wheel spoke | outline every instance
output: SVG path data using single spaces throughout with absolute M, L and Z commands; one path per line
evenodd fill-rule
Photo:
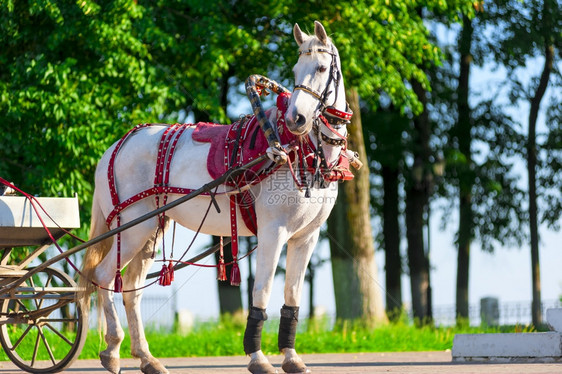
M 45 323 L 46 328 L 47 327 L 56 334 L 69 345 L 72 346 L 74 343 L 71 341 L 61 333 L 48 323 Z
M 30 312 L 30 310 L 24 305 L 20 299 L 16 299 L 17 303 L 23 308 L 25 312 Z
M 23 340 L 25 337 L 29 332 L 33 326 L 32 325 L 28 325 L 26 329 L 22 334 L 18 340 L 14 343 L 12 347 L 12 351 L 15 351 L 19 345 Z
M 33 288 L 35 287 L 35 283 L 33 279 L 33 275 L 29 280 L 31 287 Z M 36 309 L 38 309 L 38 301 L 39 300 L 35 299 L 33 301 L 35 304 Z
M 46 282 L 44 286 L 44 287 L 48 287 L 53 277 L 52 274 L 49 274 Z M 44 299 L 42 297 L 40 300 L 39 298 L 37 305 L 37 309 L 40 309 L 42 307 Z
M 50 357 L 51 361 L 55 366 L 56 362 L 56 361 L 49 345 L 45 336 L 44 335 L 41 327 L 38 327 L 38 331 Z
M 40 334 L 37 334 L 35 345 L 32 357 L 31 364 L 30 366 L 32 367 L 34 366 L 37 355 L 38 350 L 39 346 L 40 338 Z

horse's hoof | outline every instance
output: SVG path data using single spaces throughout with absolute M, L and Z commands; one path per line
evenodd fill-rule
M 289 359 L 290 360 L 285 360 L 282 365 L 282 368 L 285 373 L 297 374 L 306 374 L 311 373 L 311 372 L 301 360 L 297 360 Z
M 142 373 L 147 374 L 169 374 L 168 370 L 158 361 L 156 359 L 155 361 L 146 363 L 147 364 L 143 364 L 142 363 L 140 368 Z
M 249 371 L 253 374 L 278 374 L 278 372 L 269 362 L 265 362 L 251 361 L 247 367 Z
M 119 357 L 112 356 L 107 353 L 108 352 L 102 351 L 99 355 L 102 366 L 108 371 L 113 374 L 119 374 L 120 372 L 120 361 Z

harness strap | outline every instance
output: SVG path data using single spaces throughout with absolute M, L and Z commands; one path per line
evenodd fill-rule
M 253 121 L 257 121 L 257 117 L 250 117 L 246 116 L 236 123 L 231 126 L 226 136 L 224 158 L 225 167 L 227 170 L 233 167 L 240 165 L 242 161 L 242 144 L 247 138 Z M 241 278 L 238 263 L 238 248 L 237 205 L 242 204 L 249 192 L 245 191 L 236 195 L 231 195 L 229 201 L 231 228 L 231 251 L 233 259 L 233 264 L 231 269 L 230 282 L 232 286 L 239 286 L 241 282 Z M 252 185 L 261 181 L 261 178 L 254 178 L 250 181 L 246 181 L 244 173 L 235 180 L 227 181 L 228 184 L 236 188 L 247 185 Z M 257 234 L 257 228 L 254 219 L 250 219 L 244 214 L 244 220 L 249 229 L 255 234 Z M 250 215 L 255 216 L 255 211 L 252 203 L 247 208 Z M 230 148 L 229 144 L 234 144 Z
M 238 234 L 237 227 L 236 196 L 230 196 L 230 207 L 231 229 L 231 249 L 233 260 L 232 268 L 231 271 L 230 282 L 232 286 L 239 286 L 241 282 L 240 270 L 237 262 L 238 252 Z
M 159 143 L 154 182 L 155 187 L 165 187 L 169 185 L 170 166 L 178 140 L 189 125 L 174 124 L 166 129 L 163 134 Z M 161 270 L 161 276 L 158 284 L 165 286 L 170 285 L 173 278 L 173 271 L 167 266 L 163 266 Z M 158 216 L 159 230 L 164 231 L 167 213 L 163 212 Z M 162 236 L 162 250 L 164 262 L 166 259 L 166 253 L 164 236 Z M 160 207 L 160 194 L 155 194 L 156 209 Z M 168 196 L 164 189 L 162 200 L 162 205 L 166 205 Z M 154 258 L 156 246 L 154 246 L 152 257 Z
M 150 125 L 148 124 L 142 124 L 136 126 L 130 130 L 120 139 L 111 155 L 108 168 L 108 181 L 111 199 L 114 206 L 119 205 L 119 198 L 115 184 L 114 161 L 121 147 L 128 138 L 132 134 L 139 129 Z M 122 292 L 123 288 L 121 274 L 121 232 L 119 232 L 116 239 L 117 249 L 116 272 L 114 284 L 114 290 L 118 293 Z M 120 216 L 117 214 L 117 227 L 120 227 Z
M 192 125 L 183 125 L 177 124 L 167 127 L 162 135 L 159 144 L 155 172 L 154 187 L 141 192 L 122 202 L 120 202 L 115 181 L 115 172 L 114 167 L 116 158 L 123 145 L 135 131 L 145 127 L 152 126 L 152 124 L 142 124 L 134 127 L 121 138 L 116 145 L 111 155 L 108 167 L 108 183 L 111 197 L 114 208 L 106 219 L 107 226 L 110 227 L 112 220 L 116 218 L 116 224 L 118 228 L 121 222 L 120 217 L 120 212 L 130 205 L 135 203 L 148 196 L 155 195 L 156 208 L 160 207 L 160 194 L 163 194 L 162 201 L 164 206 L 167 201 L 167 193 L 176 193 L 187 194 L 195 190 L 170 187 L 168 188 L 170 167 L 176 145 L 183 132 Z M 117 250 L 116 273 L 114 288 L 116 292 L 122 292 L 121 265 L 121 233 L 117 233 Z M 170 273 L 163 268 L 163 276 L 160 282 L 161 285 L 169 285 L 171 281 Z M 159 225 L 159 229 L 163 230 L 165 223 L 165 212 L 158 217 Z M 165 259 L 164 245 L 163 241 L 163 250 Z
M 111 223 L 116 217 L 119 213 L 131 205 L 138 202 L 143 199 L 155 195 L 168 194 L 172 194 L 187 195 L 197 190 L 195 189 L 183 188 L 167 186 L 156 186 L 145 190 L 131 197 L 116 205 L 113 209 L 111 213 L 107 216 L 106 223 L 108 227 L 112 224 Z M 200 194 L 205 196 L 209 196 L 212 194 L 205 192 Z

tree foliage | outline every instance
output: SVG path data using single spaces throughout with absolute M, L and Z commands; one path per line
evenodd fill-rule
M 88 212 L 92 193 L 93 170 L 103 151 L 132 123 L 156 120 L 166 111 L 165 101 L 171 94 L 169 89 L 159 81 L 147 47 L 138 37 L 132 24 L 142 18 L 142 12 L 134 2 L 124 0 L 98 3 L 87 1 L 76 3 L 48 0 L 23 2 L 2 2 L 0 6 L 0 114 L 5 130 L 0 133 L 0 173 L 30 193 L 51 196 L 69 196 L 76 192 Z

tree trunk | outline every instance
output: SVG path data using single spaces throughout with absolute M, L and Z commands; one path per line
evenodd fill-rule
M 406 222 L 408 249 L 408 260 L 412 297 L 412 304 L 413 314 L 416 322 L 421 324 L 432 323 L 432 319 L 429 255 L 424 243 L 423 229 L 426 222 L 426 216 L 430 194 L 433 188 L 433 175 L 430 161 L 431 151 L 429 142 L 431 129 L 427 108 L 427 92 L 418 81 L 412 80 L 412 87 L 423 107 L 423 112 L 414 118 L 413 151 L 414 162 L 411 171 L 411 176 L 406 188 Z
M 307 280 L 309 284 L 309 315 L 308 317 L 310 322 L 314 319 L 315 315 L 314 293 L 314 286 L 315 272 L 316 266 L 311 263 L 313 262 L 309 262 L 308 267 L 309 274 L 308 275 Z
M 542 324 L 541 292 L 539 254 L 539 245 L 537 199 L 536 172 L 537 158 L 536 135 L 536 124 L 541 101 L 547 88 L 553 65 L 554 55 L 554 48 L 548 37 L 545 44 L 545 60 L 543 70 L 534 96 L 530 101 L 529 124 L 527 146 L 527 159 L 529 202 L 530 237 L 531 253 L 532 277 L 532 320 L 534 325 L 538 326 Z M 543 7 L 543 18 L 547 19 L 549 11 L 547 1 L 545 1 Z M 544 32 L 548 35 L 549 29 Z M 547 21 L 545 27 L 549 27 Z
M 336 317 L 341 320 L 348 320 L 361 319 L 369 324 L 386 323 L 387 319 L 385 314 L 377 268 L 374 253 L 374 242 L 370 220 L 370 197 L 369 168 L 365 166 L 356 172 L 354 180 L 340 184 L 339 189 L 340 194 L 335 207 L 328 222 L 328 229 L 330 242 L 334 288 L 336 303 Z M 362 160 L 366 160 L 366 154 L 362 131 L 358 93 L 355 89 L 349 89 L 346 93 L 349 102 L 354 114 L 349 130 L 349 148 L 358 152 Z
M 398 188 L 399 186 L 399 171 L 395 168 L 383 166 L 382 172 L 384 196 L 383 209 L 383 235 L 385 256 L 386 296 L 386 308 L 387 314 L 392 321 L 399 318 L 402 311 L 402 295 L 401 288 L 402 260 L 400 252 L 399 200 Z
M 463 19 L 463 26 L 459 42 L 460 62 L 460 68 L 458 81 L 457 96 L 458 117 L 456 127 L 456 132 L 459 151 L 465 157 L 466 161 L 459 169 L 458 175 L 459 181 L 459 218 L 458 241 L 457 276 L 456 313 L 459 320 L 466 320 L 469 316 L 469 293 L 468 295 L 470 247 L 473 235 L 473 215 L 471 203 L 474 178 L 472 170 L 471 145 L 471 111 L 468 103 L 470 67 L 472 62 L 471 47 L 473 32 L 472 22 L 466 15 Z
M 248 281 L 247 294 L 248 310 L 253 304 L 253 298 L 254 278 L 254 274 L 252 264 L 253 258 L 253 253 L 249 253 L 247 258 L 248 266 Z M 245 240 L 248 252 L 253 248 L 254 241 L 251 239 L 256 237 L 246 237 Z
M 240 287 L 231 286 L 229 281 L 217 281 L 218 285 L 218 289 L 220 312 L 221 315 L 228 314 L 235 314 L 243 309 Z M 227 264 L 233 261 L 231 250 L 231 245 L 229 244 L 224 246 L 224 260 Z M 232 265 L 226 265 L 226 271 L 227 277 L 230 277 Z M 221 238 L 213 235 L 213 245 L 218 244 Z M 218 250 L 214 255 L 216 263 L 218 264 L 220 254 Z
M 406 218 L 408 267 L 409 267 L 413 314 L 414 318 L 418 324 L 426 324 L 431 317 L 427 313 L 429 309 L 428 304 L 429 300 L 428 296 L 429 284 L 429 272 L 426 264 L 423 235 L 424 219 L 423 215 L 426 203 L 426 195 L 422 189 L 413 187 L 409 187 L 406 192 Z

